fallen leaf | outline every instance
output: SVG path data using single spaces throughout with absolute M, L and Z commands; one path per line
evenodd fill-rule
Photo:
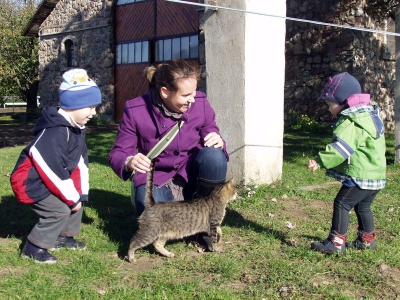
M 291 222 L 287 221 L 285 222 L 286 226 L 290 229 L 292 229 L 296 228 L 296 224 L 292 224 Z

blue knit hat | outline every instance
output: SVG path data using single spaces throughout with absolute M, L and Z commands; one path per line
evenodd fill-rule
M 316 101 L 323 101 L 328 100 L 336 103 L 340 105 L 346 103 L 346 101 L 351 95 L 356 94 L 361 94 L 361 87 L 359 83 L 355 77 L 346 72 L 344 72 L 329 78 L 329 82 L 325 86 L 320 97 Z
M 67 109 L 77 109 L 89 107 L 101 104 L 102 97 L 100 90 L 96 84 L 92 79 L 88 77 L 86 70 L 82 69 L 73 69 L 64 73 L 62 77 L 62 82 L 60 86 L 59 91 L 60 107 Z

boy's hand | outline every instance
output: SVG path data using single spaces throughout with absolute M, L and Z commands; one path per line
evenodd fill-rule
M 82 206 L 82 204 L 80 201 L 75 207 L 71 209 L 71 212 L 76 212 L 80 210 Z
M 312 160 L 309 160 L 307 167 L 307 169 L 311 169 L 312 171 L 313 172 L 317 170 L 319 168 L 317 163 L 315 159 L 310 159 Z

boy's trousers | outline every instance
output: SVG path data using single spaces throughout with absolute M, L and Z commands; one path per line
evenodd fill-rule
M 79 234 L 83 210 L 83 205 L 79 211 L 72 213 L 70 208 L 61 200 L 52 194 L 50 196 L 40 201 L 30 205 L 32 209 L 39 217 L 39 221 L 33 228 L 27 238 L 30 242 L 38 247 L 45 249 L 52 248 L 59 235 L 71 237 Z

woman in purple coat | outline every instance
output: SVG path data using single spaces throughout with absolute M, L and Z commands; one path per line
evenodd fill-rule
M 208 195 L 215 187 L 223 183 L 226 178 L 228 156 L 225 142 L 222 138 L 215 120 L 215 113 L 203 92 L 196 91 L 199 74 L 199 69 L 182 60 L 170 60 L 155 67 L 151 66 L 146 69 L 146 76 L 152 87 L 148 93 L 126 102 L 122 119 L 118 129 L 117 137 L 109 156 L 109 161 L 112 168 L 117 175 L 124 180 L 130 179 L 132 172 L 136 172 L 133 181 L 135 208 L 139 216 L 144 210 L 144 205 L 146 174 L 151 169 L 151 161 L 146 155 L 174 126 L 179 120 L 183 120 L 183 125 L 173 140 L 157 158 L 154 177 L 154 196 L 156 202 L 187 200 Z

